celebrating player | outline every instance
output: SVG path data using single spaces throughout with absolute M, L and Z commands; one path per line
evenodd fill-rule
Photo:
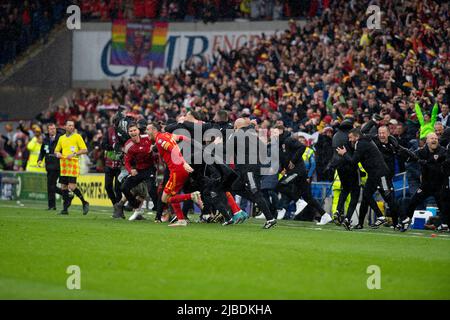
M 177 141 L 187 140 L 186 137 L 169 133 L 162 133 L 159 124 L 151 124 L 147 126 L 147 132 L 149 136 L 155 143 L 159 153 L 166 164 L 170 172 L 169 180 L 165 186 L 161 199 L 163 203 L 170 204 L 172 207 L 177 217 L 177 221 L 168 226 L 187 226 L 187 222 L 182 212 L 180 202 L 192 200 L 202 209 L 203 207 L 203 203 L 200 194 L 200 192 L 196 191 L 189 194 L 178 194 L 193 171 L 192 167 L 185 161 L 177 144 Z

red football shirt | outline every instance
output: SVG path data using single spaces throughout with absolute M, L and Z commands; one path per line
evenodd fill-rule
M 125 158 L 125 167 L 130 174 L 132 169 L 141 170 L 145 170 L 150 168 L 154 165 L 155 161 L 155 157 L 152 151 L 152 141 L 147 135 L 142 135 L 139 143 L 134 142 L 130 139 L 126 142 L 124 146 Z
M 173 135 L 170 133 L 158 133 L 155 140 L 157 148 L 159 153 L 162 157 L 167 165 L 170 171 L 184 170 L 183 165 L 185 161 L 177 143 L 173 138 Z M 184 136 L 180 136 L 182 141 Z

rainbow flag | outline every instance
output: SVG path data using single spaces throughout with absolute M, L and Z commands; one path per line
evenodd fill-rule
M 117 65 L 148 67 L 150 63 L 156 68 L 164 68 L 165 45 L 167 40 L 168 28 L 168 22 L 138 23 L 131 23 L 121 20 L 113 21 L 112 30 L 112 47 L 111 51 L 110 64 Z

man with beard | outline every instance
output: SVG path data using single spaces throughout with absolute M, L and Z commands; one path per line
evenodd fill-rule
M 172 227 L 187 226 L 187 222 L 181 209 L 180 203 L 185 201 L 192 200 L 198 205 L 200 209 L 203 209 L 203 202 L 201 198 L 200 192 L 196 191 L 188 194 L 178 194 L 183 188 L 190 175 L 194 170 L 186 161 L 183 157 L 176 141 L 183 141 L 189 139 L 184 136 L 172 134 L 167 132 L 163 133 L 161 131 L 161 127 L 157 124 L 148 124 L 147 129 L 148 137 L 153 141 L 154 141 L 159 154 L 166 164 L 169 170 L 169 179 L 165 186 L 161 197 L 161 201 L 166 204 L 170 204 L 177 217 L 177 221 L 168 225 Z
M 348 136 L 354 150 L 353 155 L 348 154 L 346 146 L 336 148 L 337 153 L 350 163 L 356 165 L 360 162 L 367 173 L 368 177 L 363 192 L 363 197 L 360 208 L 359 223 L 353 229 L 362 229 L 367 211 L 374 193 L 378 190 L 391 209 L 394 215 L 398 213 L 398 207 L 393 192 L 392 182 L 388 178 L 390 173 L 381 153 L 375 144 L 370 138 L 363 135 L 358 127 L 350 131 Z M 378 222 L 375 224 L 382 225 L 384 218 L 379 208 L 376 212 Z M 343 223 L 347 229 L 350 229 L 350 221 L 347 216 Z
M 413 196 L 411 200 L 405 215 L 402 217 L 401 226 L 401 231 L 404 232 L 408 230 L 415 210 L 417 206 L 429 197 L 434 197 L 437 203 L 439 209 L 442 215 L 441 219 L 446 225 L 448 220 L 448 214 L 442 204 L 442 191 L 444 188 L 444 184 L 449 183 L 444 173 L 443 175 L 442 167 L 447 158 L 447 149 L 439 145 L 439 141 L 437 135 L 434 133 L 428 133 L 425 146 L 415 152 L 415 160 L 422 166 L 421 183 L 419 188 Z

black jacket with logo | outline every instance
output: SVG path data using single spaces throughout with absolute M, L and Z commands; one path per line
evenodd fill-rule
M 445 175 L 443 171 L 444 163 L 447 157 L 447 149 L 441 146 L 439 146 L 433 153 L 426 144 L 424 147 L 419 149 L 415 152 L 416 158 L 422 168 L 421 184 L 422 188 L 428 190 L 437 191 L 441 189 L 446 179 Z
M 56 156 L 54 152 L 60 136 L 64 135 L 65 131 L 61 129 L 58 129 L 55 137 L 53 140 L 47 135 L 44 137 L 39 156 L 38 161 L 45 159 L 45 166 L 47 171 L 60 171 L 60 161 Z

